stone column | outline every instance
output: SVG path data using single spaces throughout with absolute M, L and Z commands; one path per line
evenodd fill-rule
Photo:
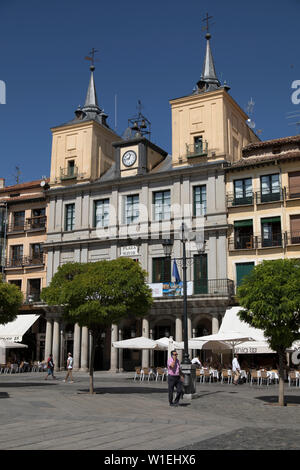
M 118 326 L 115 324 L 113 324 L 111 328 L 111 363 L 110 372 L 117 372 L 118 368 L 118 349 L 113 347 L 112 344 L 114 342 L 118 340 Z
M 142 336 L 149 338 L 149 323 L 148 319 L 144 318 L 142 321 Z M 149 367 L 149 350 L 142 350 L 142 367 Z
M 80 342 L 81 344 L 80 337 L 81 329 L 79 325 L 76 323 L 74 327 L 74 334 L 73 353 L 73 369 L 75 370 L 79 370 L 80 364 Z
M 64 332 L 62 324 L 60 327 L 60 370 L 64 370 L 64 336 Z
M 53 359 L 55 366 L 55 371 L 59 370 L 60 356 L 60 347 L 59 349 L 60 343 L 60 325 L 58 320 L 54 320 L 53 331 Z
M 175 341 L 180 342 L 183 340 L 182 337 L 182 318 L 180 317 L 176 317 L 175 328 Z M 182 355 L 183 357 L 182 350 L 181 350 L 179 351 L 178 352 L 178 358 L 181 362 L 182 360 Z
M 49 356 L 50 353 L 52 353 L 52 320 L 47 319 L 46 331 L 45 348 L 45 356 L 44 360 L 46 361 Z
M 88 364 L 89 348 L 88 350 L 89 342 L 89 332 L 87 327 L 82 327 L 82 331 L 81 348 L 81 366 L 80 370 L 84 371 L 88 371 Z
M 150 364 L 153 365 L 154 365 L 154 351 L 152 350 L 150 350 Z M 150 339 L 155 339 L 153 338 L 154 334 L 154 333 L 152 329 L 149 330 L 149 335 Z
M 213 316 L 212 319 L 212 334 L 214 334 L 218 333 L 219 329 L 219 322 L 217 317 Z

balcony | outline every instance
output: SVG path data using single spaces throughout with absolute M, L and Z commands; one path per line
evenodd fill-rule
M 265 248 L 271 248 L 282 247 L 283 245 L 283 237 L 281 232 L 277 233 L 275 233 L 277 232 L 273 233 L 268 237 L 257 237 L 257 247 L 258 249 Z
M 278 192 L 270 192 L 264 193 L 261 191 L 257 191 L 256 194 L 256 203 L 259 204 L 283 201 L 283 192 L 281 188 L 280 188 Z
M 37 292 L 28 293 L 26 296 L 24 303 L 28 305 L 29 304 L 38 303 L 36 302 L 41 302 L 40 293 L 39 291 Z
M 32 230 L 37 231 L 46 229 L 47 216 L 36 216 L 36 217 L 32 217 L 27 219 L 26 220 L 25 230 Z
M 45 257 L 44 253 L 39 255 L 33 256 L 26 256 L 15 258 L 7 259 L 5 262 L 5 268 L 8 269 L 20 268 L 29 267 L 39 267 L 44 265 L 45 263 Z
M 202 142 L 200 142 L 193 144 L 189 144 L 191 145 L 186 144 L 186 154 L 187 158 L 193 158 L 197 157 L 206 156 L 208 155 L 208 142 L 206 141 Z
M 213 297 L 217 296 L 228 297 L 232 297 L 234 294 L 234 282 L 229 279 L 201 279 L 203 280 L 191 281 L 187 281 L 187 297 L 194 295 L 198 296 Z M 166 298 L 183 297 L 183 283 L 165 282 L 167 283 L 159 283 L 151 284 L 150 286 L 152 290 L 152 296 L 155 298 Z
M 78 175 L 78 168 L 77 166 L 73 166 L 73 167 L 64 168 L 60 168 L 60 177 L 61 181 L 68 180 L 77 179 Z
M 234 207 L 244 205 L 253 205 L 254 203 L 254 193 L 252 192 L 242 197 L 235 197 L 237 196 L 233 193 L 228 193 L 227 196 L 227 207 Z
M 257 247 L 257 236 L 252 235 L 254 234 L 251 234 L 247 235 L 236 235 L 228 239 L 228 247 L 229 251 L 240 250 L 249 250 L 256 249 Z
M 293 245 L 300 244 L 300 231 L 294 231 L 290 232 L 286 232 L 285 235 L 285 241 L 287 245 Z

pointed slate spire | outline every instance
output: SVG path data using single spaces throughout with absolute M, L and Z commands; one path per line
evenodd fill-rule
M 214 62 L 210 46 L 210 40 L 211 36 L 208 32 L 205 37 L 207 41 L 206 46 L 206 51 L 204 63 L 201 77 L 197 84 L 198 88 L 197 93 L 202 92 L 213 91 L 221 87 L 221 84 L 218 79 L 216 73 L 215 69 Z
M 85 113 L 89 112 L 93 112 L 97 114 L 101 114 L 101 110 L 98 104 L 98 102 L 95 85 L 94 80 L 94 75 L 93 73 L 95 69 L 96 68 L 92 65 L 90 68 L 91 72 L 91 75 L 88 89 L 84 106 L 82 109 Z

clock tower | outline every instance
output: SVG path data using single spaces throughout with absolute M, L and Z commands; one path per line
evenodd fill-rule
M 116 142 L 112 144 L 115 150 L 116 173 L 116 177 L 126 177 L 139 175 L 143 175 L 151 171 L 166 158 L 167 154 L 163 149 L 152 143 L 149 139 L 151 134 L 150 129 L 151 123 L 139 112 L 138 116 L 128 120 L 132 127 L 128 127 L 123 137 L 125 140 Z

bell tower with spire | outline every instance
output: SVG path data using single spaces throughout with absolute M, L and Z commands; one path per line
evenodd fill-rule
M 230 88 L 224 82 L 223 86 L 217 76 L 210 43 L 211 35 L 208 31 L 208 16 L 204 19 L 207 23 L 206 44 L 206 51 L 201 75 L 191 95 L 170 100 L 172 116 L 172 154 L 173 166 L 190 165 L 219 160 L 235 161 L 241 158 L 241 150 L 243 146 L 260 140 L 246 123 L 248 117 L 228 92 Z
M 107 125 L 107 119 L 108 115 L 100 107 L 98 101 L 94 79 L 94 75 L 95 67 L 93 62 L 90 69 L 91 74 L 86 96 L 85 102 L 83 107 L 79 106 L 75 111 L 75 118 L 72 120 L 57 127 L 51 129 L 53 137 L 52 142 L 51 168 L 50 183 L 51 186 L 62 186 L 96 180 L 106 172 L 114 163 L 114 159 L 112 143 L 122 139 Z

